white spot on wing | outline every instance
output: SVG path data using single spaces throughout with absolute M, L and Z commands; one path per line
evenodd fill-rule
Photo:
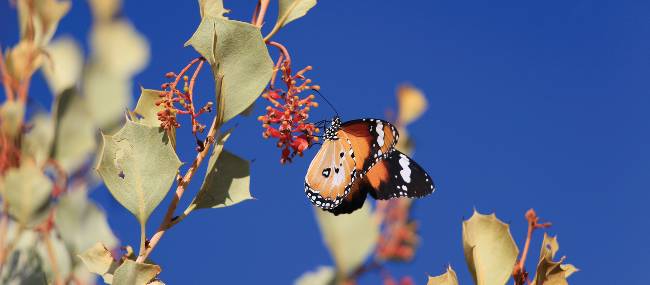
M 401 171 L 400 169 L 400 174 L 402 178 L 406 183 L 410 183 L 411 179 L 411 170 L 409 166 L 410 162 L 409 158 L 402 154 L 400 154 L 399 164 L 402 169 Z
M 384 134 L 383 125 L 381 121 L 377 121 L 376 127 L 375 129 L 378 135 L 377 140 L 378 145 L 381 147 L 383 147 L 384 143 Z

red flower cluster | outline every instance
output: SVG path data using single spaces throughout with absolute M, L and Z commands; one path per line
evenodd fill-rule
M 376 254 L 378 258 L 385 260 L 409 261 L 414 257 L 416 245 L 418 241 L 417 230 L 417 223 L 409 218 L 410 206 L 410 201 L 402 199 L 385 200 L 384 214 L 384 218 L 383 222 L 384 230 L 379 239 Z
M 292 158 L 297 154 L 302 157 L 303 151 L 307 149 L 312 143 L 318 141 L 318 137 L 314 136 L 314 133 L 318 133 L 319 129 L 312 123 L 306 122 L 309 117 L 308 113 L 312 107 L 317 107 L 319 103 L 313 102 L 315 95 L 310 95 L 304 98 L 300 98 L 298 94 L 306 90 L 318 90 L 319 86 L 310 86 L 311 80 L 304 77 L 305 72 L 311 70 L 311 65 L 305 68 L 294 75 L 291 74 L 291 69 L 289 64 L 284 64 L 279 68 L 282 72 L 282 79 L 286 85 L 287 91 L 270 86 L 262 96 L 269 101 L 273 105 L 266 108 L 266 114 L 257 118 L 262 122 L 264 130 L 263 135 L 264 138 L 273 138 L 277 139 L 277 147 L 282 149 L 281 156 L 281 163 L 291 162 Z M 298 81 L 303 81 L 299 84 L 298 85 Z
M 399 282 L 392 278 L 385 278 L 384 281 L 384 285 L 415 285 L 415 283 L 411 277 L 409 276 L 403 276 L 399 281 Z
M 213 103 L 209 102 L 197 111 L 194 106 L 193 97 L 193 89 L 196 78 L 205 61 L 203 58 L 197 58 L 191 62 L 178 74 L 171 72 L 165 74 L 166 78 L 175 79 L 171 82 L 165 83 L 161 85 L 162 90 L 159 95 L 160 99 L 155 102 L 156 106 L 162 106 L 165 108 L 157 113 L 158 118 L 161 123 L 161 127 L 167 130 L 181 127 L 177 120 L 176 115 L 181 114 L 191 115 L 192 127 L 192 131 L 194 134 L 203 132 L 206 126 L 195 119 L 201 114 L 212 111 Z M 195 63 L 199 63 L 190 81 L 186 74 L 187 72 Z M 183 81 L 183 86 L 180 91 L 177 86 L 182 77 Z M 181 105 L 181 109 L 176 108 L 175 104 Z

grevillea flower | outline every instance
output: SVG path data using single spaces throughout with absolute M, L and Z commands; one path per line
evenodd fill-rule
M 198 116 L 204 113 L 212 111 L 213 103 L 209 102 L 204 106 L 196 111 L 193 100 L 193 91 L 195 80 L 205 61 L 203 58 L 197 58 L 191 62 L 178 74 L 171 72 L 166 73 L 165 76 L 173 81 L 162 84 L 161 88 L 163 89 L 159 94 L 160 99 L 154 103 L 158 106 L 163 106 L 163 110 L 159 111 L 157 115 L 163 129 L 168 130 L 181 127 L 176 117 L 178 115 L 191 115 L 192 131 L 194 134 L 203 132 L 206 126 L 200 123 L 196 120 Z M 190 68 L 198 62 L 198 66 L 195 70 L 191 80 L 185 75 Z M 179 90 L 177 86 L 182 78 L 183 84 L 182 89 Z M 178 104 L 181 108 L 176 108 Z
M 392 199 L 394 200 L 383 201 L 384 218 L 383 223 L 383 232 L 379 239 L 376 251 L 376 255 L 379 259 L 386 260 L 409 261 L 414 257 L 416 245 L 418 241 L 417 230 L 417 223 L 409 217 L 410 214 L 411 204 L 409 200 L 399 199 Z
M 258 120 L 262 122 L 264 130 L 263 137 L 267 139 L 272 138 L 277 139 L 277 147 L 281 149 L 281 163 L 291 162 L 292 158 L 296 155 L 302 156 L 303 152 L 313 143 L 319 140 L 314 134 L 320 131 L 314 124 L 307 121 L 309 117 L 309 112 L 312 107 L 317 107 L 319 104 L 313 101 L 315 96 L 311 94 L 305 97 L 301 98 L 300 93 L 307 90 L 318 90 L 319 86 L 310 86 L 311 80 L 304 77 L 305 72 L 311 70 L 311 65 L 305 68 L 294 75 L 291 74 L 291 69 L 289 64 L 282 64 L 280 70 L 282 73 L 282 80 L 286 86 L 286 91 L 279 88 L 274 88 L 272 84 L 262 96 L 271 103 L 271 106 L 267 106 L 265 115 L 259 116 Z

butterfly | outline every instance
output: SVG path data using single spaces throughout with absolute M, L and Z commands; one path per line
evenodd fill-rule
M 404 153 L 394 149 L 399 137 L 397 129 L 387 121 L 376 119 L 361 119 L 349 121 L 342 123 L 337 115 L 324 133 L 322 146 L 310 164 L 305 179 L 305 192 L 311 203 L 336 215 L 350 213 L 362 207 L 369 193 L 373 198 L 381 200 L 400 197 L 420 198 L 435 191 L 435 184 L 425 170 Z

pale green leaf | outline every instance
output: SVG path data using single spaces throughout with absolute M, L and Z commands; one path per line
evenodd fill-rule
M 484 215 L 475 211 L 470 219 L 463 222 L 463 245 L 465 256 L 469 269 L 476 284 L 481 285 L 504 285 L 511 276 L 518 254 L 518 249 L 509 231 L 509 226 L 498 219 L 494 214 L 488 215 Z
M 131 260 L 126 260 L 123 264 L 118 267 L 115 273 L 113 281 L 113 285 L 143 285 L 147 284 L 160 273 L 161 269 L 158 265 L 149 264 L 143 263 L 137 263 Z
M 412 86 L 408 85 L 403 85 L 398 88 L 397 95 L 399 109 L 398 112 L 398 121 L 401 126 L 405 126 L 409 124 L 417 119 L 426 111 L 427 107 L 427 100 L 422 91 Z
M 119 245 L 109 226 L 105 213 L 101 210 L 88 198 L 86 189 L 82 188 L 67 192 L 59 198 L 59 203 L 55 212 L 55 224 L 61 236 L 71 249 L 73 254 L 77 254 L 90 247 L 97 242 L 100 242 L 107 247 L 112 248 Z
M 116 75 L 106 70 L 106 67 L 98 64 L 89 64 L 84 72 L 84 78 L 82 91 L 85 97 L 88 112 L 90 116 L 88 121 L 93 122 L 103 130 L 111 129 L 115 125 L 123 120 L 125 111 L 132 103 L 131 80 L 127 77 L 123 75 Z
M 6 101 L 0 108 L 0 126 L 3 133 L 5 133 L 11 137 L 15 137 L 20 131 L 25 111 L 25 105 L 18 101 Z
M 295 279 L 294 285 L 333 285 L 336 278 L 336 272 L 333 267 L 327 266 L 319 266 L 316 270 L 312 271 L 306 272 L 300 276 L 296 281 Z
M 141 93 L 134 111 L 136 114 L 142 117 L 138 122 L 145 125 L 153 127 L 157 127 L 161 125 L 161 123 L 158 119 L 157 113 L 165 109 L 163 106 L 156 106 L 155 102 L 161 99 L 159 95 L 161 91 L 157 90 L 147 89 L 141 88 Z
M 225 9 L 223 4 L 223 0 L 199 0 L 199 6 L 200 10 L 201 18 L 210 17 L 215 17 L 227 19 L 228 18 L 223 15 L 230 12 L 230 9 Z
M 80 81 L 83 64 L 83 52 L 78 44 L 74 39 L 67 37 L 63 37 L 52 42 L 46 49 L 49 60 L 44 61 L 43 73 L 50 89 L 55 96 L 58 96 L 67 89 L 75 87 Z
M 38 240 L 38 234 L 30 230 L 26 230 L 15 222 L 10 221 L 8 225 L 6 238 L 7 242 L 15 244 L 13 252 L 8 256 L 4 266 L 2 266 L 0 274 L 0 284 L 16 285 L 29 284 L 47 284 L 47 279 L 43 269 L 43 262 L 39 257 L 36 247 Z
M 7 51 L 5 61 L 7 72 L 9 76 L 17 81 L 21 81 L 29 79 L 33 74 L 43 63 L 43 53 L 40 46 L 30 41 L 21 41 L 15 46 Z
M 561 257 L 558 261 L 553 261 L 555 255 L 559 249 L 559 244 L 557 241 L 557 237 L 550 237 L 545 233 L 540 253 L 540 257 L 532 284 L 537 285 L 567 285 L 568 283 L 566 279 L 574 273 L 578 271 L 576 267 L 570 264 L 563 264 L 565 257 Z
M 362 264 L 371 253 L 375 247 L 379 237 L 380 228 L 377 220 L 373 217 L 370 203 L 365 203 L 362 208 L 350 214 L 336 216 L 319 208 L 314 207 L 321 232 L 324 238 L 324 242 L 335 262 L 339 274 L 346 276 Z
M 164 131 L 160 128 L 147 126 L 127 120 L 124 126 L 114 135 L 103 135 L 104 144 L 99 164 L 97 169 L 107 187 L 116 200 L 136 216 L 141 225 L 145 224 L 152 211 L 156 208 L 165 196 L 173 182 L 181 163 Z
M 33 248 L 17 248 L 8 256 L 4 266 L 2 266 L 0 274 L 0 284 L 11 285 L 22 285 L 26 284 L 33 285 L 46 285 L 48 284 L 46 276 L 43 270 L 43 262 L 39 257 L 35 249 Z
M 42 46 L 46 45 L 55 33 L 58 23 L 61 19 L 69 10 L 71 5 L 71 1 L 45 0 L 36 0 L 32 1 L 20 0 L 17 3 L 18 17 L 21 39 L 33 40 L 37 45 Z
M 219 18 L 208 17 L 203 19 L 193 36 L 185 45 L 192 45 L 212 65 L 215 78 L 220 74 L 224 76 L 221 94 L 224 98 L 224 122 L 229 120 L 246 110 L 260 95 L 262 91 L 269 81 L 272 74 L 273 64 L 268 52 L 267 48 L 262 39 L 259 28 L 247 23 Z M 218 71 L 215 70 L 218 65 Z
M 23 155 L 34 159 L 37 165 L 42 165 L 49 158 L 54 137 L 55 131 L 54 123 L 50 116 L 45 114 L 36 114 L 30 122 L 31 127 L 23 137 L 23 141 L 21 146 Z
M 72 270 L 72 262 L 70 253 L 64 242 L 60 239 L 54 231 L 50 231 L 48 239 L 51 247 L 51 253 L 56 262 L 56 273 L 60 276 L 68 276 Z M 46 274 L 49 284 L 55 284 L 55 272 L 52 266 L 51 257 L 49 255 L 47 245 L 44 238 L 41 238 L 41 242 L 39 242 L 36 248 L 38 254 L 43 262 L 43 270 Z
M 82 284 L 96 284 L 97 275 L 94 273 L 90 272 L 79 258 L 73 257 L 74 262 L 74 266 L 72 274 L 76 280 L 77 280 Z
M 119 265 L 113 258 L 110 252 L 104 245 L 98 242 L 93 246 L 77 256 L 82 260 L 89 272 L 95 273 L 103 277 L 104 282 L 108 284 L 112 283 L 115 271 Z
M 0 189 L 9 205 L 9 213 L 18 221 L 22 224 L 29 227 L 38 224 L 45 218 L 46 214 L 52 187 L 52 182 L 45 176 L 40 168 L 31 163 L 21 163 L 20 168 L 13 168 L 7 171 L 3 181 L 1 182 Z
M 427 285 L 458 285 L 458 281 L 457 276 L 455 272 L 452 268 L 453 267 L 449 266 L 444 274 L 433 277 L 429 276 L 428 280 Z
M 307 12 L 317 4 L 317 0 L 279 0 L 279 7 L 278 18 L 276 23 L 280 28 L 297 19 L 304 16 Z
M 94 25 L 91 35 L 92 58 L 93 64 L 99 65 L 105 72 L 113 76 L 127 79 L 143 69 L 147 64 L 149 60 L 149 45 L 145 37 L 135 30 L 132 24 L 125 20 L 118 20 Z
M 118 13 L 122 5 L 122 0 L 89 0 L 90 7 L 92 11 L 95 20 L 101 22 L 105 22 L 113 20 Z
M 52 157 L 58 162 L 67 173 L 71 174 L 84 165 L 95 151 L 97 146 L 96 137 L 97 131 L 91 119 L 86 103 L 85 99 L 78 94 L 75 89 L 68 89 L 57 97 L 54 109 L 56 121 L 56 127 Z
M 230 206 L 252 198 L 250 194 L 250 162 L 224 150 L 219 154 L 216 148 L 210 158 L 205 179 L 195 199 L 192 203 L 195 204 L 197 209 L 206 208 L 218 208 Z

